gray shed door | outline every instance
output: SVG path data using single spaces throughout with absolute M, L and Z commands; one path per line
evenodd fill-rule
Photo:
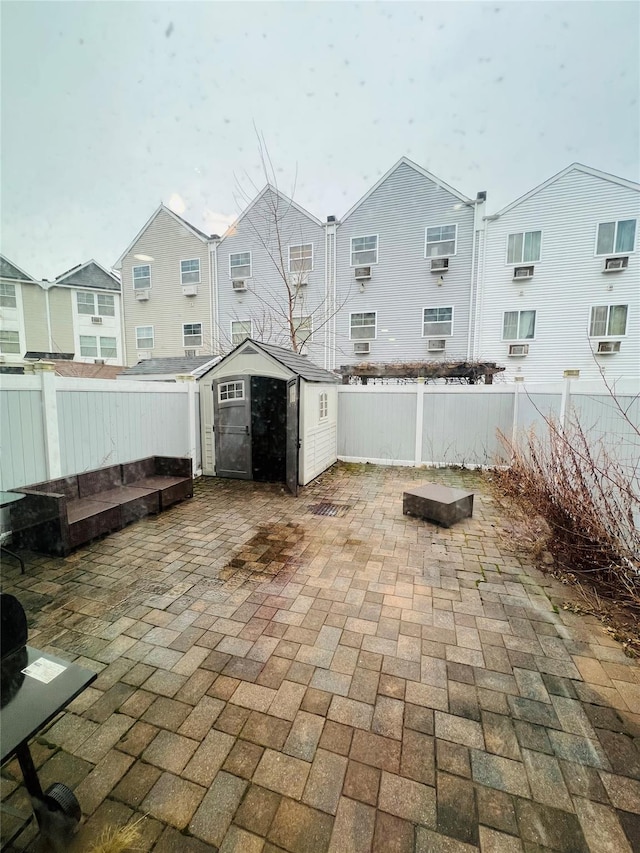
M 220 477 L 252 479 L 251 424 L 250 380 L 246 376 L 230 376 L 213 383 L 215 458 L 216 475 Z
M 286 484 L 292 495 L 297 496 L 298 490 L 299 456 L 299 412 L 300 378 L 296 377 L 287 382 L 287 412 L 286 435 Z

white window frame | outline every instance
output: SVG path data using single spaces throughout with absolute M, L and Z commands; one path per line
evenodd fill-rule
M 180 269 L 181 285 L 200 284 L 201 282 L 201 262 L 199 258 L 180 259 Z M 197 261 L 197 281 L 185 281 L 184 275 L 194 274 L 195 270 L 183 270 L 183 264 L 193 263 Z
M 291 317 L 295 325 L 296 337 L 298 336 L 298 333 L 304 321 L 308 321 L 309 329 L 309 334 L 305 339 L 303 343 L 306 344 L 313 342 L 313 335 L 314 331 L 313 326 L 313 315 L 306 315 L 304 316 L 299 316 Z
M 429 305 L 422 308 L 422 338 L 448 338 L 453 337 L 454 327 L 454 306 L 448 305 L 443 306 Z M 432 321 L 430 322 L 445 323 L 450 323 L 451 327 L 451 332 L 447 334 L 443 332 L 434 332 L 425 334 L 425 312 L 428 310 L 451 310 L 451 320 L 440 320 Z
M 425 226 L 425 234 L 424 255 L 425 259 L 447 258 L 457 255 L 457 235 L 458 223 L 446 223 L 442 224 Z M 445 227 L 455 227 L 455 234 L 453 239 L 454 245 L 454 251 L 449 254 L 428 255 L 428 249 L 429 242 L 428 239 L 428 230 L 432 228 L 442 228 Z M 431 241 L 432 244 L 451 242 L 451 240 L 439 240 L 437 241 Z
M 151 264 L 132 265 L 132 283 L 134 291 L 139 290 L 143 290 L 150 289 L 152 285 L 151 268 Z M 145 268 L 149 270 L 148 276 L 144 276 L 149 279 L 149 284 L 142 286 L 136 286 L 135 271 L 139 269 L 145 269 Z
M 79 316 L 96 316 L 96 295 L 92 292 L 82 291 L 78 290 L 76 293 L 76 309 Z M 91 298 L 91 311 L 86 311 L 80 310 L 80 297 L 87 299 L 87 304 Z M 88 304 L 84 307 L 89 307 Z
M 19 355 L 21 350 L 20 331 L 13 329 L 0 329 L 0 353 L 11 355 Z M 16 335 L 16 340 L 9 341 L 1 339 L 7 335 L 12 336 Z M 12 347 L 17 344 L 17 350 L 5 348 L 8 343 L 10 347 Z
M 96 298 L 97 315 L 104 317 L 115 317 L 115 298 L 113 294 L 105 293 L 95 294 Z M 110 312 L 104 313 L 105 305 L 101 306 L 100 303 L 101 298 L 104 299 L 111 300 L 109 304 L 110 309 L 113 309 Z
M 319 396 L 319 421 L 322 422 L 328 420 L 328 392 L 321 392 Z
M 3 291 L 0 295 L 0 307 L 7 309 L 17 309 L 17 296 L 15 284 L 7 282 L 0 282 L 0 288 Z M 3 304 L 2 299 L 14 300 L 12 305 Z
M 236 343 L 234 343 L 234 334 L 233 327 L 235 323 L 240 323 L 249 324 L 249 333 L 244 333 L 242 340 L 246 340 L 246 337 L 253 338 L 253 320 L 249 318 L 246 319 L 240 319 L 232 320 L 230 325 L 231 343 L 233 347 L 237 346 L 243 341 L 239 341 Z
M 538 325 L 537 309 L 514 309 L 512 310 L 504 310 L 502 316 L 502 341 L 509 343 L 525 343 L 536 340 Z M 506 313 L 518 313 L 518 324 L 517 332 L 520 333 L 520 314 L 529 312 L 534 312 L 534 335 L 530 338 L 523 338 L 519 337 L 513 338 L 504 338 L 504 321 Z
M 218 384 L 218 402 L 222 403 L 246 399 L 245 398 L 245 380 L 232 380 L 232 381 Z
M 229 254 L 229 278 L 232 280 L 243 280 L 252 277 L 252 250 L 236 252 Z M 234 275 L 231 261 L 233 257 L 240 255 L 249 255 L 249 264 L 236 265 L 239 267 L 244 267 L 249 266 L 249 274 L 244 276 L 238 275 Z
M 114 336 L 100 336 L 99 338 L 98 345 L 100 354 L 100 358 L 104 358 L 105 359 L 110 358 L 117 359 L 117 338 Z M 108 355 L 103 352 L 103 341 L 108 341 L 106 340 L 113 341 L 113 346 L 109 346 L 109 349 L 113 350 L 113 355 Z
M 363 235 L 359 235 L 350 239 L 350 267 L 355 268 L 365 266 L 370 266 L 378 264 L 379 260 L 379 234 L 367 234 Z M 354 254 L 353 244 L 354 240 L 363 239 L 370 239 L 375 237 L 376 241 L 376 245 L 375 249 L 376 257 L 375 261 L 370 261 L 354 262 L 353 258 Z M 374 251 L 371 249 L 364 249 L 356 251 L 360 252 L 367 252 Z
M 368 311 L 350 312 L 349 317 L 349 339 L 354 340 L 358 342 L 376 340 L 377 338 L 377 309 L 372 311 Z M 373 314 L 375 319 L 373 327 L 374 331 L 373 337 L 352 337 L 352 316 L 363 315 L 365 314 Z M 364 326 L 363 326 L 363 328 L 369 328 Z
M 304 274 L 313 271 L 314 267 L 314 261 L 315 255 L 313 242 L 305 243 L 290 245 L 288 247 L 288 270 L 290 274 Z M 311 266 L 307 269 L 300 269 L 298 270 L 292 269 L 292 262 L 291 253 L 292 249 L 303 249 L 309 246 L 311 247 L 311 258 L 310 256 Z M 301 258 L 298 260 L 306 260 L 306 258 Z
M 507 236 L 505 248 L 505 265 L 510 267 L 523 266 L 528 266 L 542 262 L 544 234 L 542 228 L 530 228 L 532 229 L 508 233 Z M 509 261 L 509 239 L 511 236 L 522 235 L 523 239 L 522 244 L 522 255 L 524 255 L 524 243 L 526 234 L 532 234 L 535 233 L 540 233 L 540 249 L 539 256 L 537 260 L 526 261 L 522 260 L 516 261 Z
M 203 341 L 204 337 L 203 332 L 203 322 L 193 322 L 189 323 L 183 323 L 182 326 L 183 348 L 198 348 L 203 346 Z M 188 326 L 199 326 L 200 330 L 199 334 L 192 334 L 187 336 L 184 329 Z M 200 343 L 192 343 L 194 342 L 187 343 L 187 337 L 193 338 L 197 336 L 200 340 Z
M 629 303 L 606 303 L 604 304 L 592 304 L 589 309 L 588 326 L 588 335 L 590 339 L 615 339 L 620 340 L 626 337 L 629 324 Z M 625 322 L 625 332 L 621 335 L 610 334 L 608 330 L 611 316 L 611 308 L 615 307 L 623 307 L 627 308 Z M 607 308 L 607 318 L 606 323 L 607 329 L 605 333 L 601 335 L 596 335 L 591 333 L 592 319 L 593 310 L 597 308 Z
M 83 358 L 100 358 L 99 342 L 98 337 L 94 335 L 79 335 L 79 339 L 80 355 Z M 95 345 L 94 347 L 95 351 L 88 353 L 83 351 L 83 346 L 87 347 L 87 343 L 83 345 L 83 340 L 93 340 Z
M 625 256 L 635 253 L 637 241 L 638 227 L 638 217 L 629 217 L 619 219 L 602 221 L 597 223 L 595 236 L 594 257 L 621 256 Z M 625 222 L 635 220 L 634 240 L 633 249 L 626 251 L 616 251 L 615 247 L 618 234 L 618 227 L 620 222 Z M 613 222 L 615 226 L 614 231 L 613 247 L 611 251 L 602 253 L 598 253 L 598 244 L 599 230 L 601 225 L 611 224 Z
M 141 326 L 136 326 L 135 329 L 136 345 L 136 349 L 145 351 L 153 349 L 155 344 L 155 330 L 153 325 L 145 325 Z M 139 329 L 151 329 L 151 335 L 146 335 L 143 337 L 151 339 L 151 346 L 139 346 Z

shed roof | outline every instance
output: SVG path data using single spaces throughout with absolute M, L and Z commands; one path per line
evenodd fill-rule
M 199 378 L 202 374 L 219 361 L 220 357 L 209 355 L 191 357 L 177 357 L 155 358 L 142 360 L 122 372 L 121 377 L 126 378 L 137 376 L 166 375 L 173 374 L 191 374 Z
M 335 383 L 340 382 L 340 378 L 334 374 L 316 365 L 305 356 L 282 347 L 247 338 L 217 363 L 205 371 L 202 376 L 206 375 L 213 367 L 217 367 L 248 344 L 268 355 L 295 374 L 309 382 L 320 383 Z

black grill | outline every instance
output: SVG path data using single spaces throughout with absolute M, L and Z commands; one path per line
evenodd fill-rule
M 345 504 L 338 504 L 330 502 L 322 502 L 308 507 L 308 511 L 313 514 L 317 515 L 333 517 L 341 517 L 345 515 L 351 507 Z

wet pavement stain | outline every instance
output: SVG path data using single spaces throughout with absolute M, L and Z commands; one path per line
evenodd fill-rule
M 306 535 L 302 525 L 293 522 L 258 525 L 258 532 L 241 547 L 240 551 L 221 569 L 218 578 L 223 581 L 228 581 L 240 572 L 244 575 L 275 576 L 284 570 L 291 573 L 300 563 L 301 543 Z

